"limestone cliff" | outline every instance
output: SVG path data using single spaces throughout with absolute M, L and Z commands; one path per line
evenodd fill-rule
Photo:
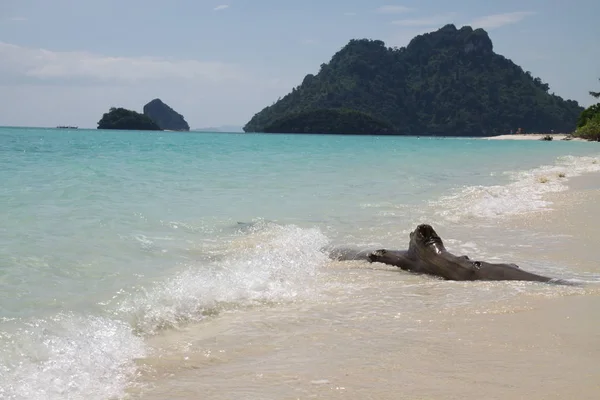
M 166 104 L 157 98 L 146 104 L 143 109 L 143 113 L 155 122 L 162 130 L 185 131 L 189 131 L 190 127 L 182 115 L 178 113 Z

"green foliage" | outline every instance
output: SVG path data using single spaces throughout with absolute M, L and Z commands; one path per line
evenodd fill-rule
M 406 48 L 386 48 L 382 40 L 352 40 L 332 57 L 328 64 L 322 64 L 318 74 L 306 76 L 301 84 L 280 100 L 256 114 L 244 127 L 245 132 L 261 132 L 285 116 L 321 109 L 350 109 L 365 113 L 392 126 L 394 133 L 483 136 L 507 133 L 518 128 L 528 131 L 572 131 L 582 109 L 577 103 L 549 93 L 548 85 L 505 58 L 494 53 L 492 43 L 484 30 L 465 27 L 458 30 L 452 25 L 448 25 L 435 32 L 415 37 Z
M 111 107 L 108 113 L 103 114 L 102 118 L 98 123 L 98 129 L 136 130 L 161 130 L 157 124 L 148 117 L 144 115 L 131 110 L 129 110 L 122 108 L 117 108 Z
M 580 115 L 577 122 L 577 131 L 575 132 L 575 136 L 590 140 L 600 141 L 600 103 L 591 106 L 584 110 Z M 589 91 L 590 95 L 597 98 L 600 97 L 600 92 Z
M 574 135 L 584 139 L 596 141 L 600 141 L 600 113 L 597 113 L 591 117 L 582 127 L 578 128 Z
M 380 121 L 365 113 L 353 110 L 335 109 L 319 109 L 293 114 L 289 114 L 273 122 L 264 128 L 264 132 L 269 133 L 324 133 L 347 134 L 389 134 L 393 132 L 393 127 L 388 123 Z
M 600 103 L 593 105 L 584 110 L 580 115 L 577 122 L 577 126 L 578 128 L 582 127 L 587 124 L 587 122 L 595 116 L 600 114 Z

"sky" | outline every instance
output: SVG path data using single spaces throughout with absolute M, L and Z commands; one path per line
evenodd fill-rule
M 415 35 L 436 30 L 448 23 L 484 28 L 491 37 L 495 50 L 550 85 L 550 91 L 586 106 L 596 102 L 587 92 L 600 90 L 600 22 L 600 1 L 596 0 L 420 0 L 393 1 L 363 0 L 222 0 L 0 0 L 0 126 L 41 126 L 76 125 L 82 128 L 95 128 L 99 119 L 111 107 L 124 107 L 141 112 L 144 104 L 155 98 L 160 98 L 185 117 L 192 128 L 215 127 L 226 125 L 242 126 L 255 114 L 301 83 L 305 74 L 314 73 L 352 38 L 382 39 L 390 47 L 406 46 Z

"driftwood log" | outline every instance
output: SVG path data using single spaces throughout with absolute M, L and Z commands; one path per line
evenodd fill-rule
M 420 224 L 410 235 L 409 248 L 405 250 L 390 250 L 384 249 L 359 251 L 350 249 L 339 249 L 331 252 L 331 257 L 340 260 L 366 260 L 370 262 L 378 262 L 395 266 L 406 271 L 436 276 L 447 280 L 464 281 L 484 280 L 491 281 L 507 280 L 530 281 L 564 284 L 572 285 L 572 283 L 563 280 L 547 277 L 522 270 L 516 264 L 492 263 L 476 260 L 472 260 L 466 255 L 457 256 L 447 251 L 442 240 L 433 228 L 426 224 Z

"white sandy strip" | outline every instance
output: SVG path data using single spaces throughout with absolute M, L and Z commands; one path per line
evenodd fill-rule
M 546 136 L 551 136 L 555 140 L 562 140 L 571 135 L 565 134 L 539 134 L 511 134 L 488 137 L 484 139 L 493 140 L 539 140 Z M 584 139 L 576 138 L 571 139 L 581 141 Z

